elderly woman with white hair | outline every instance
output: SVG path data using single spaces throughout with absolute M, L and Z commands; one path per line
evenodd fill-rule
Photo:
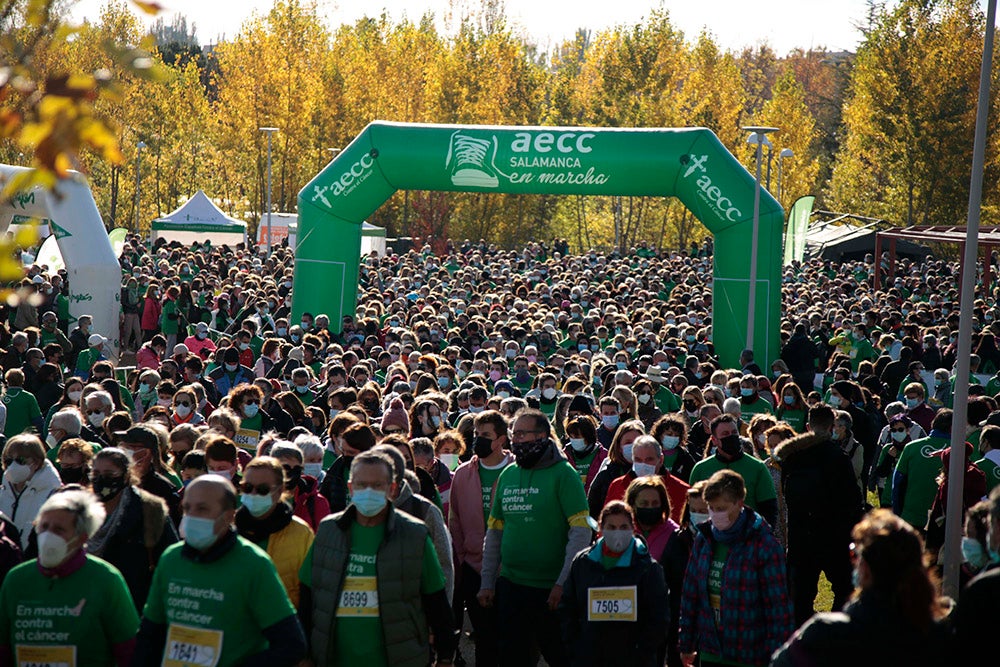
M 0 488 L 0 511 L 11 520 L 20 533 L 22 550 L 27 548 L 32 523 L 38 515 L 41 507 L 53 492 L 63 485 L 54 464 L 46 458 L 44 447 L 37 436 L 29 434 L 23 434 L 9 438 L 3 450 L 2 461 L 4 470 L 2 484 Z
M 128 665 L 131 661 L 139 619 L 123 577 L 114 567 L 99 558 L 88 555 L 85 548 L 88 540 L 101 526 L 105 518 L 105 508 L 93 494 L 84 490 L 71 490 L 54 494 L 42 506 L 35 521 L 39 550 L 38 560 L 25 562 L 11 570 L 0 589 L 0 664 Z

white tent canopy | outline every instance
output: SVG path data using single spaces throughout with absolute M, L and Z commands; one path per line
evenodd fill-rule
M 377 251 L 380 257 L 385 256 L 387 240 L 385 229 L 371 224 L 365 221 L 362 225 L 361 256 L 365 256 L 373 250 Z M 283 220 L 281 224 L 288 224 L 288 231 L 289 247 L 295 249 L 297 242 L 297 234 L 298 228 L 297 215 L 293 214 L 293 219 Z M 273 225 L 278 221 L 278 215 L 286 216 L 290 214 L 275 214 Z
M 153 221 L 151 239 L 154 243 L 161 238 L 187 245 L 208 240 L 215 245 L 233 245 L 246 242 L 246 224 L 228 216 L 211 201 L 203 191 L 200 190 L 179 208 L 167 215 Z

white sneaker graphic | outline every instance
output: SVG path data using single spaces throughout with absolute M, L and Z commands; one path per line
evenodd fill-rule
M 446 161 L 446 167 L 452 169 L 451 182 L 457 186 L 469 187 L 496 188 L 500 185 L 492 163 L 496 155 L 497 148 L 496 137 L 492 140 L 480 139 L 461 134 L 461 131 L 456 131 L 452 136 Z

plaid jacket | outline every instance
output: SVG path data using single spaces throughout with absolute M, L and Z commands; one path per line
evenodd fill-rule
M 700 526 L 685 575 L 681 605 L 680 630 L 680 651 L 687 654 L 696 650 L 748 665 L 768 665 L 772 654 L 793 633 L 794 627 L 792 607 L 788 594 L 785 560 L 782 549 L 761 517 L 746 507 L 750 515 L 743 539 L 731 545 L 724 570 L 721 592 L 721 621 L 717 629 L 707 587 L 714 543 L 709 522 Z

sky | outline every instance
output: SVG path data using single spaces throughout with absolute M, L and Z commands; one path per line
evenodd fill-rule
M 586 27 L 596 31 L 616 25 L 637 23 L 660 5 L 669 12 L 672 21 L 692 42 L 706 27 L 723 48 L 735 51 L 767 42 L 781 57 L 795 48 L 825 47 L 833 51 L 855 50 L 861 36 L 856 27 L 865 15 L 865 0 L 728 0 L 611 0 L 607 2 L 592 0 L 504 0 L 505 12 L 513 26 L 545 50 L 574 35 L 577 28 Z M 198 38 L 204 43 L 216 41 L 217 36 L 235 37 L 244 21 L 256 12 L 263 14 L 273 5 L 273 0 L 158 0 L 166 11 L 161 14 L 169 23 L 172 12 L 180 12 L 196 25 Z M 415 21 L 429 9 L 439 18 L 439 27 L 445 29 L 442 19 L 451 4 L 479 6 L 478 0 L 316 0 L 331 27 L 352 22 L 365 15 L 379 15 L 383 8 L 394 20 L 405 16 Z M 79 0 L 71 12 L 71 19 L 96 21 L 106 0 Z M 152 20 L 135 10 L 147 23 Z

